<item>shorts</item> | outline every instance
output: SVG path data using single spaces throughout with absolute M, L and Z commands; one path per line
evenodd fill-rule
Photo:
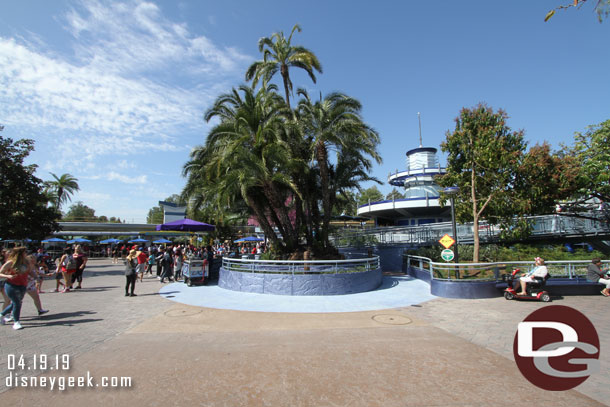
M 141 263 L 136 266 L 136 273 L 144 273 L 146 268 L 146 263 Z
M 67 270 L 64 265 L 63 267 L 62 265 L 61 270 L 61 271 L 66 273 L 71 274 L 77 271 L 76 269 Z
M 530 283 L 534 281 L 535 281 L 533 277 L 529 276 L 525 276 L 527 277 L 521 277 L 520 280 L 521 282 Z

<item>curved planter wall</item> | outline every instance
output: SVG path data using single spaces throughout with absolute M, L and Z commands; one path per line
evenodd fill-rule
M 420 269 L 415 267 L 408 267 L 406 271 L 411 276 L 425 281 L 429 283 L 431 287 L 431 294 L 442 297 L 449 298 L 469 299 L 486 298 L 492 298 L 501 296 L 502 292 L 498 290 L 496 281 L 479 281 L 457 280 L 441 280 L 431 279 L 429 271 Z
M 235 291 L 282 295 L 335 295 L 359 293 L 373 290 L 379 287 L 382 281 L 382 273 L 381 268 L 364 272 L 352 273 L 328 274 L 276 274 L 254 273 L 229 270 L 221 267 L 218 285 L 222 288 Z

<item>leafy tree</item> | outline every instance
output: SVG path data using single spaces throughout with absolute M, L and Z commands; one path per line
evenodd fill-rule
M 299 89 L 299 93 L 303 98 L 298 105 L 299 119 L 306 137 L 309 141 L 310 159 L 315 162 L 320 175 L 320 187 L 322 195 L 322 208 L 323 214 L 322 229 L 323 233 L 322 240 L 326 246 L 328 242 L 328 229 L 331 218 L 333 202 L 338 191 L 338 186 L 345 187 L 345 181 L 357 174 L 362 178 L 366 178 L 367 171 L 361 170 L 371 170 L 371 163 L 365 156 L 371 156 L 378 162 L 382 161 L 376 151 L 376 146 L 379 142 L 379 136 L 375 131 L 365 124 L 360 115 L 361 107 L 360 102 L 343 94 L 336 92 L 330 94 L 313 104 L 306 91 Z M 346 172 L 347 178 L 341 185 L 330 179 L 334 171 L 335 179 L 340 178 L 337 173 L 341 165 L 346 166 L 350 169 Z M 330 149 L 337 151 L 337 164 L 334 169 L 330 161 L 329 154 Z
M 95 210 L 85 205 L 81 200 L 72 205 L 67 213 L 63 218 L 64 221 L 96 221 L 97 219 L 95 216 Z
M 607 208 L 610 203 L 610 119 L 599 124 L 591 126 L 590 125 L 585 133 L 576 133 L 575 138 L 575 144 L 571 152 L 575 160 L 578 164 L 578 173 L 577 182 L 578 188 L 577 197 L 571 205 L 574 212 L 580 211 L 591 197 L 595 198 L 604 203 L 605 209 L 601 212 L 604 214 L 606 222 L 610 222 L 610 210 Z
M 47 181 L 46 184 L 47 188 L 55 197 L 54 205 L 58 211 L 61 210 L 61 206 L 68 201 L 70 201 L 73 194 L 79 190 L 78 179 L 69 174 L 63 174 L 59 177 L 53 173 L 51 173 L 54 179 L 53 181 Z
M 221 123 L 213 127 L 208 135 L 205 146 L 196 147 L 191 154 L 191 160 L 185 165 L 183 173 L 188 177 L 184 196 L 194 196 L 195 201 L 200 197 L 204 197 L 215 205 L 230 205 L 240 199 L 244 201 L 276 248 L 284 248 L 288 251 L 295 250 L 297 243 L 297 233 L 291 220 L 286 202 L 287 197 L 286 190 L 295 189 L 292 181 L 286 172 L 280 170 L 289 167 L 290 154 L 288 146 L 279 136 L 277 129 L 281 124 L 281 99 L 276 93 L 267 91 L 277 89 L 274 84 L 256 91 L 248 86 L 242 86 L 228 94 L 221 95 L 205 115 L 206 121 L 216 117 L 221 118 Z M 272 224 L 278 227 L 283 238 L 281 241 L 274 231 Z
M 519 169 L 521 165 L 526 144 L 523 139 L 523 131 L 513 132 L 506 124 L 507 114 L 501 110 L 496 113 L 489 107 L 482 103 L 471 109 L 463 108 L 456 120 L 455 131 L 446 133 L 446 139 L 441 145 L 441 149 L 448 154 L 447 174 L 437 179 L 440 186 L 446 187 L 457 186 L 460 190 L 455 200 L 457 221 L 462 222 L 473 221 L 474 238 L 473 261 L 479 262 L 479 222 L 486 215 L 491 215 L 489 220 L 495 221 L 499 218 L 512 218 L 514 213 L 509 204 L 514 197 L 514 187 Z
M 147 217 L 147 224 L 161 224 L 163 223 L 164 215 L 162 208 L 159 206 L 155 206 L 149 210 Z
M 24 165 L 24 160 L 34 148 L 34 141 L 29 139 L 14 140 L 0 136 L 0 229 L 3 239 L 23 239 L 28 238 L 40 240 L 59 228 L 58 224 L 55 222 L 59 215 L 54 208 L 48 206 L 47 196 L 41 192 L 43 181 L 33 175 L 37 167 L 36 165 Z
M 163 209 L 159 206 L 155 206 L 148 211 L 147 218 L 147 224 L 159 224 L 163 223 L 164 217 Z M 180 195 L 176 194 L 172 194 L 167 198 L 162 201 L 176 204 L 180 206 L 186 206 L 186 200 Z
M 363 190 L 359 193 L 358 198 L 358 206 L 360 206 L 375 202 L 385 200 L 383 195 L 375 185 L 371 187 Z
M 292 45 L 292 37 L 295 31 L 302 32 L 300 27 L 297 23 L 293 28 L 288 38 L 285 37 L 283 32 L 275 33 L 270 37 L 264 37 L 259 40 L 258 44 L 259 52 L 263 53 L 263 60 L 253 63 L 248 69 L 245 76 L 247 81 L 253 80 L 253 86 L 257 85 L 258 81 L 262 78 L 264 83 L 268 83 L 273 76 L 279 71 L 282 78 L 284 87 L 286 104 L 290 109 L 290 94 L 293 88 L 293 85 L 289 75 L 289 68 L 294 67 L 302 69 L 306 71 L 314 83 L 316 83 L 316 78 L 314 70 L 322 74 L 322 67 L 316 56 L 309 50 L 301 46 Z
M 404 194 L 400 192 L 395 188 L 393 188 L 391 192 L 387 194 L 385 199 L 388 200 L 396 200 L 405 199 L 405 194 Z
M 610 0 L 594 0 L 595 4 L 594 9 L 598 16 L 600 24 L 606 16 L 607 17 L 610 12 Z M 545 22 L 552 18 L 557 10 L 568 9 L 573 7 L 578 8 L 582 7 L 588 0 L 573 0 L 571 3 L 556 7 L 556 8 L 549 11 L 545 17 Z
M 183 175 L 188 178 L 181 197 L 189 201 L 192 213 L 214 213 L 224 221 L 254 217 L 272 243 L 275 252 L 283 255 L 296 255 L 305 250 L 313 251 L 314 255 L 325 256 L 337 253 L 328 238 L 331 216 L 337 205 L 349 202 L 349 197 L 363 180 L 375 180 L 369 176 L 373 160 L 380 161 L 376 148 L 379 141 L 379 135 L 362 120 L 360 103 L 347 95 L 333 93 L 313 103 L 305 91 L 299 89 L 300 100 L 295 111 L 290 108 L 290 92 L 293 86 L 287 71 L 290 66 L 305 69 L 315 82 L 314 69 L 321 73 L 321 67 L 314 54 L 304 48 L 291 45 L 292 35 L 300 27 L 296 26 L 287 40 L 282 33 L 259 40 L 259 48 L 264 54 L 263 60 L 252 65 L 246 74 L 248 80 L 252 79 L 252 86 L 241 86 L 219 97 L 205 115 L 206 121 L 216 117 L 221 122 L 211 129 L 204 145 L 193 149 L 190 159 L 183 168 Z M 285 100 L 277 93 L 278 87 L 268 82 L 279 70 L 284 81 Z M 255 86 L 262 79 L 259 89 Z
M 357 194 L 352 190 L 345 190 L 336 195 L 335 201 L 335 205 L 333 209 L 333 215 L 337 215 L 344 214 L 352 216 L 356 216 L 358 207 Z

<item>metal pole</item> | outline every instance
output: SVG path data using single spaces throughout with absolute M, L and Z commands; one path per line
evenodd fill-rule
M 454 197 L 455 196 L 451 195 L 451 204 L 452 226 L 452 231 L 455 241 L 456 241 L 455 246 L 455 263 L 459 263 L 458 242 L 455 214 L 455 208 Z

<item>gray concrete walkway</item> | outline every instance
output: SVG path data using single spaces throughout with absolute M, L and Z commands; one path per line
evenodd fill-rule
M 8 375 L 7 355 L 70 354 L 71 370 L 44 371 L 43 377 L 91 375 L 99 385 L 103 377 L 129 377 L 132 381 L 130 388 L 105 388 L 101 386 L 63 391 L 40 388 L 13 388 L 0 394 L 0 405 L 91 406 L 153 405 L 260 406 L 463 406 L 514 405 L 514 396 L 526 394 L 521 403 L 535 405 L 572 406 L 602 405 L 597 401 L 610 400 L 608 365 L 610 316 L 607 312 L 607 299 L 599 297 L 574 297 L 555 302 L 579 309 L 596 324 L 602 343 L 602 372 L 574 390 L 559 393 L 543 391 L 533 386 L 522 377 L 507 350 L 512 343 L 517 322 L 542 304 L 509 302 L 501 299 L 467 301 L 439 299 L 392 309 L 343 313 L 279 313 L 238 311 L 199 307 L 172 302 L 158 295 L 161 284 L 154 278 L 146 278 L 135 287 L 139 297 L 124 297 L 122 268 L 105 260 L 92 260 L 87 272 L 83 290 L 65 294 L 47 293 L 42 295 L 44 306 L 52 309 L 48 315 L 38 319 L 30 299 L 26 297 L 22 332 L 0 326 L 0 379 Z M 25 370 L 22 374 L 32 376 L 36 372 Z

